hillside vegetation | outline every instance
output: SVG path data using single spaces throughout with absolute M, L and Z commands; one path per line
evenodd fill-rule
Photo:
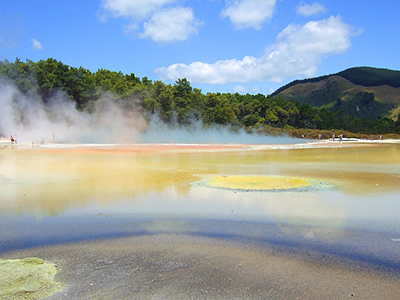
M 257 132 L 263 134 L 276 134 L 289 133 L 290 135 L 312 137 L 311 132 L 322 132 L 327 135 L 336 132 L 351 132 L 363 134 L 377 134 L 400 133 L 400 121 L 395 112 L 399 103 L 399 72 L 367 68 L 350 69 L 332 76 L 296 81 L 278 90 L 274 95 L 251 94 L 211 93 L 204 94 L 198 89 L 192 87 L 187 79 L 178 79 L 173 85 L 151 80 L 147 77 L 139 78 L 132 73 L 128 74 L 103 69 L 93 72 L 82 67 L 69 66 L 52 58 L 35 62 L 28 60 L 24 62 L 18 59 L 13 62 L 0 61 L 0 74 L 5 80 L 0 81 L 0 90 L 11 83 L 20 93 L 13 95 L 12 102 L 19 103 L 18 98 L 23 97 L 47 105 L 54 105 L 54 99 L 62 95 L 75 103 L 76 109 L 90 113 L 95 113 L 95 105 L 103 95 L 112 95 L 111 99 L 129 115 L 130 112 L 139 112 L 149 120 L 156 117 L 167 126 L 180 126 L 188 128 L 201 123 L 203 127 L 222 126 L 235 130 L 243 128 L 250 132 Z M 21 109 L 18 122 L 25 123 L 23 110 Z M 379 78 L 371 79 L 368 72 L 380 74 Z M 382 82 L 386 84 L 378 86 L 374 85 Z M 1 127 L 0 134 L 4 134 Z
M 359 67 L 355 68 L 350 68 L 336 74 L 342 77 L 357 85 L 368 86 L 378 86 L 387 85 L 396 88 L 400 88 L 400 71 L 379 68 L 365 67 Z
M 307 104 L 320 109 L 324 108 L 335 113 L 342 112 L 354 118 L 359 118 L 376 119 L 380 117 L 386 117 L 397 120 L 400 110 L 400 71 L 367 67 L 358 67 L 345 70 L 336 74 L 314 78 L 294 81 L 276 91 L 273 95 L 282 97 L 286 100 L 296 101 Z

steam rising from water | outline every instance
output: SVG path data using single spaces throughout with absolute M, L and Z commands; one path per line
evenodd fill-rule
M 150 143 L 154 142 L 161 143 L 177 143 L 200 144 L 289 144 L 299 142 L 299 139 L 288 137 L 281 137 L 263 136 L 256 134 L 251 134 L 242 129 L 236 132 L 230 131 L 227 127 L 216 126 L 204 129 L 200 121 L 189 128 L 175 127 L 171 128 L 164 125 L 159 121 L 154 118 L 148 123 L 148 129 L 141 135 L 140 140 L 143 143 Z
M 14 86 L 4 80 L 0 79 L 0 109 L 1 113 L 0 126 L 0 133 L 7 138 L 11 135 L 18 135 L 18 140 L 23 143 L 40 142 L 43 138 L 45 142 L 66 143 L 237 143 L 260 144 L 283 143 L 295 143 L 296 139 L 280 137 L 266 137 L 248 133 L 243 130 L 234 133 L 225 128 L 216 128 L 202 129 L 202 124 L 195 124 L 190 130 L 180 127 L 170 127 L 153 117 L 149 122 L 141 113 L 125 110 L 119 106 L 116 98 L 110 94 L 104 94 L 94 105 L 92 113 L 85 112 L 77 110 L 74 102 L 70 100 L 65 93 L 59 92 L 45 106 L 39 99 L 38 95 L 28 96 L 23 94 Z
M 75 103 L 69 99 L 64 93 L 57 93 L 49 102 L 47 106 L 41 103 L 38 97 L 29 97 L 22 94 L 13 86 L 2 80 L 0 83 L 0 106 L 1 110 L 0 129 L 1 134 L 6 136 L 17 134 L 20 142 L 37 142 L 43 139 L 47 142 L 78 143 L 91 143 L 95 142 L 114 143 L 121 143 L 138 142 L 138 133 L 146 128 L 146 122 L 142 115 L 138 113 L 126 113 L 115 103 L 115 98 L 108 94 L 103 95 L 95 104 L 93 113 L 89 113 L 80 111 L 75 108 Z

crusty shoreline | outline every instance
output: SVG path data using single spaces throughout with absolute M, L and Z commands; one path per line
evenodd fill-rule
M 173 235 L 155 235 L 94 241 L 30 249 L 4 254 L 8 258 L 34 256 L 56 263 L 59 271 L 56 279 L 68 287 L 47 299 L 397 299 L 400 292 L 400 281 L 363 270 L 355 270 L 345 265 L 332 265 L 324 261 L 306 261 L 287 255 L 276 255 L 258 247 L 210 238 L 171 234 Z

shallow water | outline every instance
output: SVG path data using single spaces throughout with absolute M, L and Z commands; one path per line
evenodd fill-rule
M 167 147 L 162 151 L 138 151 L 137 148 L 108 146 L 59 148 L 0 147 L 0 252 L 37 246 L 98 238 L 165 233 L 177 233 L 218 237 L 289 248 L 300 253 L 308 249 L 322 254 L 327 253 L 378 266 L 382 266 L 400 272 L 400 151 L 399 144 L 364 147 L 289 149 L 243 149 L 219 151 L 172 151 Z M 327 183 L 334 188 L 313 190 L 252 191 L 214 188 L 195 183 L 215 175 L 266 176 L 286 176 Z

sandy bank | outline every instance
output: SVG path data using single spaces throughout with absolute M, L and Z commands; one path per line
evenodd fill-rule
M 264 248 L 259 248 L 246 244 L 242 244 L 207 238 L 173 235 L 156 235 L 108 240 L 93 241 L 85 243 L 61 245 L 20 251 L 3 255 L 10 258 L 14 257 L 37 256 L 57 264 L 59 272 L 55 279 L 69 286 L 48 299 L 397 299 L 400 292 L 400 282 L 383 274 L 369 272 L 341 263 L 332 263 L 329 257 L 319 260 L 304 261 L 287 254 L 269 252 Z

